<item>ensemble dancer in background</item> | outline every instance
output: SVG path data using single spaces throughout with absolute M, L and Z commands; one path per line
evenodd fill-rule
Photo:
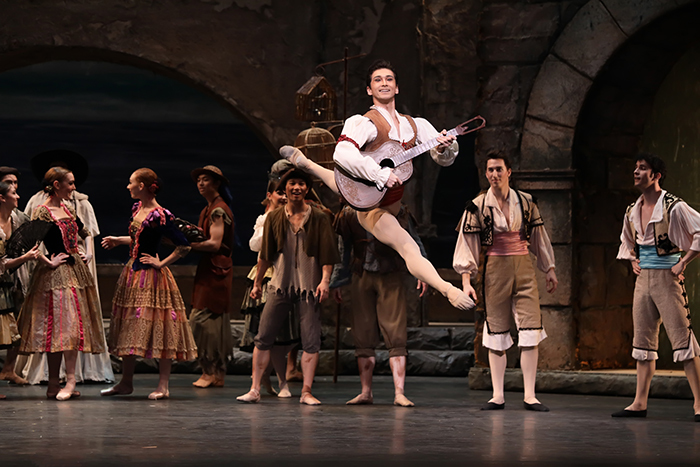
M 31 159 L 30 164 L 35 177 L 40 181 L 48 168 L 58 166 L 72 171 L 75 177 L 77 188 L 87 180 L 89 169 L 86 159 L 76 152 L 65 150 L 52 150 L 38 154 Z M 113 382 L 115 378 L 110 360 L 109 353 L 106 351 L 100 354 L 87 354 L 79 353 L 76 365 L 76 381 Z M 69 199 L 63 201 L 73 209 L 91 234 L 84 239 L 80 238 L 78 247 L 90 257 L 94 256 L 94 238 L 100 234 L 99 226 L 92 206 L 86 194 L 74 190 Z M 18 371 L 32 384 L 37 384 L 48 379 L 48 366 L 45 354 L 35 354 L 28 357 L 19 357 L 18 362 Z M 48 195 L 42 190 L 31 197 L 25 208 L 25 214 L 30 216 L 36 207 L 45 202 Z M 99 297 L 99 286 L 95 260 L 88 262 L 88 267 L 93 278 L 96 290 Z M 65 377 L 65 369 L 62 365 L 61 372 L 61 378 Z
M 277 374 L 279 391 L 277 395 L 282 398 L 292 397 L 287 382 L 287 362 L 286 357 L 290 346 L 300 341 L 299 328 L 299 316 L 297 307 L 290 305 L 287 318 L 282 325 L 281 329 L 270 352 L 271 365 L 267 369 L 262 377 L 261 383 L 270 395 L 275 394 L 269 376 L 272 366 Z M 257 274 L 257 265 L 250 270 L 248 278 L 251 282 L 244 297 L 241 311 L 245 316 L 245 325 L 240 345 L 247 351 L 253 351 L 255 337 L 258 333 L 262 312 L 267 301 L 268 283 L 273 276 L 274 266 L 270 266 L 263 276 L 261 284 L 261 296 L 255 299 L 250 296 Z M 287 200 L 286 194 L 283 189 L 277 189 L 279 179 L 269 181 L 265 203 L 265 212 L 256 219 L 253 236 L 249 239 L 249 246 L 252 251 L 259 253 L 261 252 L 265 221 L 269 213 L 286 204 Z
M 107 249 L 122 245 L 129 245 L 130 258 L 119 277 L 114 295 L 109 337 L 109 347 L 112 354 L 122 358 L 122 379 L 114 387 L 102 391 L 102 396 L 124 395 L 133 393 L 133 378 L 137 357 L 158 359 L 160 377 L 157 388 L 147 396 L 152 400 L 169 398 L 169 382 L 172 360 L 189 361 L 197 358 L 197 351 L 193 336 L 185 314 L 185 306 L 174 278 L 167 266 L 188 253 L 190 248 L 185 236 L 175 227 L 173 215 L 157 203 L 156 196 L 160 188 L 160 183 L 155 172 L 147 168 L 140 168 L 131 175 L 127 187 L 132 198 L 139 201 L 133 205 L 128 236 L 102 238 L 102 246 Z M 170 255 L 161 260 L 157 253 L 162 237 L 169 239 L 176 247 Z
M 243 402 L 259 402 L 261 379 L 269 364 L 271 350 L 282 325 L 289 314 L 289 307 L 296 304 L 299 308 L 302 347 L 304 352 L 302 358 L 303 385 L 300 403 L 310 405 L 320 405 L 319 401 L 310 393 L 318 361 L 321 339 L 320 303 L 328 296 L 330 278 L 334 264 L 339 262 L 336 237 L 327 214 L 304 201 L 312 182 L 308 174 L 294 168 L 280 179 L 279 188 L 284 188 L 288 200 L 287 204 L 269 213 L 265 222 L 260 259 L 251 298 L 256 299 L 262 297 L 262 282 L 268 268 L 274 264 L 273 275 L 268 285 L 267 297 L 255 343 L 253 358 L 253 379 L 250 391 L 236 399 Z
M 620 246 L 617 258 L 630 261 L 636 277 L 632 314 L 634 329 L 632 357 L 636 360 L 637 376 L 636 394 L 633 403 L 623 410 L 613 413 L 612 417 L 646 417 L 648 396 L 658 357 L 659 332 L 662 321 L 672 346 L 674 362 L 682 362 L 694 399 L 694 421 L 700 423 L 700 347 L 692 329 L 691 318 L 683 274 L 686 267 L 700 252 L 700 214 L 679 198 L 662 189 L 660 185 L 665 178 L 666 168 L 663 160 L 653 154 L 640 154 L 637 158 L 634 174 L 634 186 L 641 192 L 641 196 L 627 208 L 623 223 Z
M 203 252 L 195 274 L 191 313 L 189 319 L 198 352 L 198 362 L 202 370 L 202 376 L 192 384 L 199 388 L 214 387 L 223 387 L 228 359 L 232 356 L 233 348 L 229 310 L 233 277 L 232 260 L 231 256 L 234 243 L 234 216 L 229 205 L 232 201 L 230 193 L 226 187 L 230 183 L 220 169 L 211 165 L 191 171 L 191 175 L 197 186 L 199 192 L 207 201 L 207 205 L 200 214 L 198 225 L 203 231 L 207 240 L 191 243 L 192 250 Z
M 441 166 L 450 166 L 458 155 L 458 144 L 455 137 L 443 130 L 442 135 L 425 119 L 400 114 L 396 111 L 395 98 L 399 91 L 395 68 L 388 61 L 378 60 L 371 65 L 367 74 L 367 94 L 372 97 L 374 106 L 364 115 L 357 115 L 347 118 L 333 156 L 336 164 L 350 175 L 374 183 L 378 189 L 389 188 L 379 207 L 357 214 L 360 224 L 378 240 L 396 250 L 404 260 L 410 273 L 415 277 L 431 286 L 447 297 L 451 304 L 457 308 L 465 310 L 474 306 L 473 301 L 459 288 L 442 279 L 429 261 L 423 257 L 417 244 L 401 226 L 395 217 L 399 212 L 403 190 L 400 180 L 391 168 L 381 166 L 371 158 L 363 156 L 360 150 L 373 151 L 392 139 L 406 148 L 437 138 L 439 145 L 430 150 L 431 158 Z M 318 176 L 331 190 L 338 191 L 333 172 L 320 166 L 306 158 L 301 151 L 290 146 L 283 146 L 279 153 L 300 168 Z
M 34 271 L 29 291 L 21 310 L 18 323 L 22 340 L 19 351 L 23 354 L 36 353 L 47 353 L 49 375 L 47 397 L 64 400 L 81 395 L 75 389 L 76 382 L 75 371 L 78 351 L 88 353 L 101 353 L 105 351 L 105 342 L 100 302 L 93 278 L 86 264 L 93 258 L 78 250 L 78 235 L 84 238 L 91 235 L 69 205 L 64 204 L 75 189 L 73 173 L 61 167 L 53 167 L 46 172 L 43 183 L 44 189 L 49 195 L 48 199 L 34 210 L 31 221 L 38 220 L 52 224 L 42 242 L 50 256 L 38 255 L 39 263 Z M 65 387 L 61 389 L 59 375 L 62 359 L 65 359 L 66 379 Z
M 389 353 L 389 362 L 393 377 L 395 389 L 394 405 L 406 407 L 415 406 L 404 394 L 406 366 L 407 323 L 405 277 L 407 273 L 405 263 L 396 251 L 378 241 L 360 225 L 356 211 L 349 206 L 345 206 L 337 215 L 335 223 L 336 232 L 342 236 L 343 254 L 342 267 L 335 270 L 331 284 L 337 301 L 342 301 L 339 287 L 352 281 L 352 330 L 362 389 L 359 395 L 347 402 L 348 405 L 373 404 L 372 376 L 376 361 L 375 350 L 380 341 L 380 330 Z M 422 254 L 426 254 L 415 227 L 416 221 L 403 204 L 396 217 L 400 224 L 418 244 Z M 427 285 L 419 280 L 417 286 L 421 290 L 420 297 L 426 292 Z M 349 254 L 352 250 L 352 260 Z
M 468 203 L 458 227 L 458 238 L 453 260 L 453 268 L 462 276 L 464 292 L 476 300 L 476 294 L 470 282 L 471 276 L 477 272 L 481 247 L 486 247 L 483 287 L 485 315 L 483 346 L 489 349 L 489 364 L 494 396 L 481 410 L 499 410 L 505 407 L 504 380 L 507 361 L 506 350 L 514 344 L 510 334 L 511 314 L 514 318 L 518 333 L 518 345 L 521 350 L 520 362 L 524 385 L 524 406 L 526 410 L 549 411 L 534 395 L 538 360 L 538 344 L 547 337 L 542 322 L 537 282 L 529 251 L 536 255 L 538 268 L 546 274 L 547 291 L 552 294 L 557 288 L 554 253 L 535 199 L 530 194 L 510 188 L 511 164 L 506 156 L 495 154 L 488 156 L 486 163 L 486 177 L 490 185 L 489 189 Z
M 15 259 L 0 259 L 0 318 L 3 335 L 0 339 L 0 349 L 7 344 L 7 354 L 0 375 L 0 380 L 5 380 L 18 385 L 25 385 L 29 382 L 16 373 L 15 366 L 18 355 L 19 337 L 16 319 L 29 286 L 31 274 L 35 261 L 27 262 L 38 257 L 38 247 L 27 253 L 26 259 L 17 263 Z M 18 179 L 20 172 L 14 167 L 0 166 L 0 181 L 8 185 L 0 190 L 0 224 L 0 238 L 2 243 L 0 257 L 5 255 L 5 245 L 17 227 L 29 220 L 28 216 L 18 209 Z
M 16 193 L 15 186 L 0 180 L 0 349 L 7 349 L 7 355 L 0 378 L 16 384 L 27 384 L 27 382 L 15 374 L 14 365 L 21 339 L 15 315 L 19 310 L 20 303 L 23 296 L 21 287 L 15 273 L 16 269 L 31 260 L 35 260 L 39 254 L 38 244 L 26 253 L 16 258 L 10 258 L 6 256 L 5 245 L 17 227 L 27 220 L 22 213 L 21 217 L 16 212 L 19 197 Z M 0 395 L 0 399 L 4 399 L 5 395 Z M 0 167 L 1 171 L 5 167 Z

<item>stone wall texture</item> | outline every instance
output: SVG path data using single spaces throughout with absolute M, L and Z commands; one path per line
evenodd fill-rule
M 349 63 L 347 114 L 362 113 L 370 103 L 365 92 L 364 70 L 372 60 L 385 56 L 399 68 L 399 112 L 428 117 L 437 128 L 449 128 L 478 112 L 490 123 L 476 138 L 475 161 L 480 168 L 487 154 L 499 153 L 512 159 L 517 186 L 536 195 L 555 247 L 560 288 L 552 296 L 542 292 L 543 314 L 550 338 L 542 347 L 542 368 L 629 367 L 630 298 L 634 280 L 627 267 L 614 259 L 624 207 L 635 198 L 628 177 L 658 87 L 672 66 L 698 37 L 697 21 L 700 5 L 697 0 L 472 0 L 457 2 L 438 0 L 333 0 L 312 2 L 276 0 L 163 0 L 158 2 L 65 0 L 61 2 L 6 0 L 0 18 L 0 71 L 51 60 L 101 60 L 137 66 L 178 79 L 211 95 L 249 124 L 271 151 L 290 142 L 309 124 L 293 120 L 295 91 L 313 74 L 316 64 L 341 58 L 346 48 L 349 55 L 368 54 Z M 432 233 L 431 220 L 436 200 L 439 167 L 420 159 L 405 198 L 426 233 Z M 328 65 L 324 73 L 339 92 L 339 109 L 343 109 L 342 65 Z M 427 313 L 416 299 L 410 324 L 425 324 Z M 476 363 L 484 363 L 477 336 Z

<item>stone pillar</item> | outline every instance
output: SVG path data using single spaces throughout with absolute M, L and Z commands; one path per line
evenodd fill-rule
M 575 171 L 571 169 L 553 170 L 517 170 L 513 172 L 515 188 L 532 194 L 537 201 L 554 249 L 556 265 L 556 272 L 559 283 L 557 290 L 551 294 L 546 292 L 545 274 L 538 270 L 537 274 L 543 323 L 548 336 L 540 346 L 540 368 L 549 370 L 572 369 L 576 366 L 576 329 L 573 311 L 574 293 L 572 286 L 572 275 L 574 268 L 572 234 L 572 195 Z

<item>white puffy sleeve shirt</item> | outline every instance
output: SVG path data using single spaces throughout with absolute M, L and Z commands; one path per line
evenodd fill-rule
M 671 210 L 669 220 L 669 240 L 683 251 L 700 251 L 700 214 L 683 201 L 679 201 Z M 628 215 L 624 216 L 622 233 L 620 237 L 621 243 L 616 259 L 629 260 L 635 260 L 636 256 L 634 251 L 635 243 L 645 246 L 655 246 L 653 223 L 661 221 L 663 217 L 663 198 L 666 193 L 663 189 L 653 209 L 652 215 L 643 233 L 636 230 L 632 235 Z M 630 215 L 633 225 L 641 229 L 641 210 L 644 198 L 640 196 L 633 207 Z
M 458 237 L 453 259 L 453 268 L 457 273 L 472 275 L 478 271 L 479 255 L 481 247 L 479 233 L 464 233 L 464 225 L 466 217 L 466 210 L 460 221 L 458 229 Z M 499 207 L 498 202 L 490 188 L 486 193 L 484 203 L 486 208 L 493 208 L 493 235 L 510 231 L 520 231 L 522 224 L 522 216 L 519 198 L 512 188 L 508 196 L 509 210 L 508 220 Z M 555 267 L 554 252 L 548 235 L 544 226 L 539 226 L 532 229 L 528 250 L 536 256 L 538 269 L 544 272 Z
M 252 252 L 259 252 L 261 251 L 265 220 L 267 216 L 267 212 L 265 214 L 258 216 L 255 223 L 253 236 L 249 239 L 249 246 Z
M 336 146 L 334 154 L 334 161 L 342 168 L 353 176 L 374 182 L 378 189 L 383 189 L 392 170 L 387 167 L 383 168 L 372 159 L 362 155 L 358 149 L 375 140 L 377 136 L 377 129 L 370 119 L 361 115 L 356 115 L 347 119 L 341 134 L 356 142 L 358 147 L 349 141 L 340 141 Z M 394 120 L 386 110 L 373 106 L 372 108 L 380 112 L 391 127 L 389 138 L 395 141 L 402 142 L 410 141 L 415 134 L 407 118 L 395 112 L 399 123 L 399 129 L 395 127 Z M 432 159 L 441 166 L 450 166 L 458 155 L 458 144 L 456 141 L 441 153 L 434 147 L 430 151 Z M 428 121 L 422 118 L 414 118 L 417 131 L 417 143 L 426 142 L 441 135 Z

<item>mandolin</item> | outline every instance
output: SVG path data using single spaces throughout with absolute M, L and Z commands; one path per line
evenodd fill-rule
M 364 157 L 370 157 L 381 166 L 392 168 L 395 174 L 403 184 L 413 175 L 412 159 L 439 145 L 437 137 L 426 142 L 406 150 L 398 141 L 388 141 L 373 151 L 360 151 Z M 387 187 L 379 190 L 374 182 L 353 176 L 336 164 L 335 169 L 335 179 L 339 192 L 350 205 L 357 210 L 364 211 L 373 209 L 379 205 L 387 192 Z M 483 117 L 477 116 L 448 131 L 447 135 L 463 135 L 485 128 L 486 121 Z

